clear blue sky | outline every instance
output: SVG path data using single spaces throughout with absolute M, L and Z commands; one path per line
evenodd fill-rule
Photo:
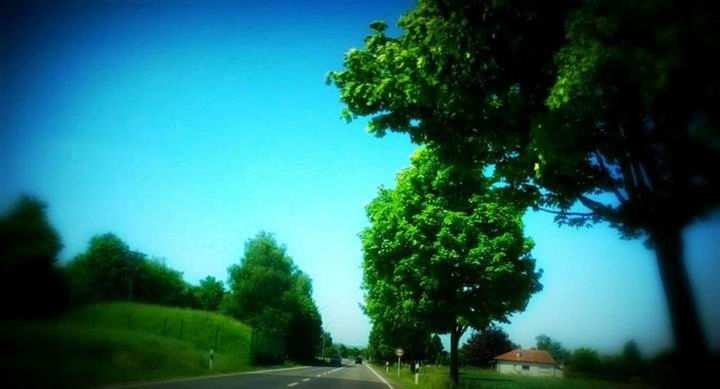
M 367 224 L 364 209 L 380 185 L 390 185 L 415 148 L 404 135 L 377 139 L 365 133 L 365 121 L 342 122 L 338 91 L 324 84 L 326 71 L 341 69 L 343 52 L 361 45 L 369 23 L 382 18 L 393 24 L 401 13 L 413 5 L 410 1 L 242 2 L 232 6 L 222 2 L 124 2 L 108 1 L 43 10 L 5 11 L 0 52 L 0 204 L 4 208 L 20 193 L 33 193 L 48 202 L 51 221 L 61 233 L 65 247 L 61 254 L 64 262 L 84 249 L 91 235 L 113 231 L 133 248 L 165 259 L 168 265 L 181 271 L 191 283 L 209 275 L 225 280 L 227 267 L 240 259 L 245 241 L 260 230 L 273 231 L 302 270 L 312 275 L 317 301 L 326 324 L 338 341 L 359 345 L 366 343 L 370 324 L 360 311 L 361 251 L 357 233 Z M 589 231 L 555 227 L 549 214 L 528 214 L 526 232 L 536 240 L 535 256 L 543 270 L 544 290 L 533 297 L 526 311 L 513 317 L 513 323 L 505 326 L 514 342 L 531 347 L 537 334 L 545 333 L 571 348 L 586 345 L 611 353 L 632 337 L 649 353 L 671 344 L 667 314 L 653 254 L 638 241 L 620 241 L 615 232 L 601 225 Z M 714 303 L 720 296 L 720 245 L 717 239 L 720 215 L 688 231 L 688 260 L 706 330 L 714 347 L 720 347 L 720 308 Z

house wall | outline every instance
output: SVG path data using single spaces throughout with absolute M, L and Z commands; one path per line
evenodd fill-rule
M 534 376 L 541 377 L 563 377 L 562 370 L 557 368 L 551 364 L 530 363 L 524 362 L 520 362 L 498 361 L 496 365 L 496 370 L 501 373 L 508 374 L 513 374 Z M 527 366 L 529 369 L 523 369 L 523 366 Z

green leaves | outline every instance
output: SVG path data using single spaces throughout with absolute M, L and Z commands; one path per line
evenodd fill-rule
M 224 303 L 227 313 L 265 332 L 274 333 L 285 337 L 286 351 L 291 358 L 298 360 L 305 360 L 313 358 L 317 343 L 321 336 L 321 319 L 316 305 L 312 297 L 312 280 L 296 267 L 292 259 L 286 253 L 285 247 L 278 244 L 273 235 L 266 232 L 260 232 L 254 238 L 246 242 L 244 255 L 240 264 L 232 265 L 229 269 L 229 295 Z
M 421 148 L 411 157 L 412 165 L 398 174 L 394 190 L 382 189 L 366 209 L 372 225 L 362 232 L 364 281 L 363 286 L 366 291 L 365 310 L 379 330 L 392 341 L 398 332 L 420 329 L 427 334 L 431 332 L 446 333 L 467 325 L 482 329 L 493 320 L 504 321 L 510 313 L 523 309 L 532 293 L 540 290 L 539 273 L 534 271 L 534 262 L 529 253 L 532 246 L 523 235 L 521 220 L 522 209 L 504 203 L 491 186 L 492 181 L 479 170 L 445 163 L 429 148 Z

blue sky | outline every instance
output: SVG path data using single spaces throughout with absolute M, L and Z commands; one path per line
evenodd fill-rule
M 373 198 L 379 185 L 391 186 L 396 173 L 409 164 L 408 157 L 415 148 L 405 136 L 391 135 L 379 140 L 366 133 L 363 119 L 347 124 L 340 117 L 339 91 L 324 84 L 326 72 L 341 69 L 343 52 L 360 45 L 371 21 L 384 18 L 392 25 L 412 1 L 247 2 L 231 5 L 220 2 L 108 2 L 93 5 L 76 2 L 72 6 L 6 12 L 0 58 L 0 205 L 5 208 L 19 193 L 33 193 L 48 202 L 50 219 L 62 235 L 65 247 L 60 256 L 65 261 L 84 249 L 91 235 L 113 231 L 133 248 L 161 258 L 193 283 L 209 274 L 225 280 L 227 266 L 240 260 L 244 242 L 260 230 L 273 231 L 299 266 L 313 278 L 315 296 L 327 327 L 337 341 L 365 345 L 370 325 L 357 305 L 362 302 L 359 232 L 367 223 L 363 207 Z M 543 273 L 544 288 L 506 328 L 514 342 L 530 347 L 542 332 L 573 348 L 586 345 L 614 353 L 631 337 L 650 353 L 671 343 L 667 313 L 653 254 L 638 241 L 620 241 L 616 233 L 602 225 L 586 231 L 555 227 L 549 214 L 527 214 L 527 232 L 536 242 L 535 255 Z M 720 308 L 712 303 L 720 296 L 720 245 L 717 240 L 720 218 L 718 214 L 686 231 L 688 260 L 706 331 L 714 348 L 720 347 Z

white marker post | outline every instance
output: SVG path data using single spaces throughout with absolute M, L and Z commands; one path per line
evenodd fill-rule
M 386 361 L 386 372 L 390 371 L 389 370 L 389 361 Z
M 210 350 L 209 359 L 209 369 L 212 370 L 214 355 L 214 350 L 212 349 Z
M 404 350 L 401 348 L 397 348 L 395 351 L 396 355 L 398 358 L 397 373 L 399 377 L 400 374 L 400 368 L 401 358 L 403 355 L 404 354 Z
M 418 384 L 419 376 L 419 371 L 420 365 L 421 364 L 417 363 L 415 365 L 415 382 L 416 386 Z

